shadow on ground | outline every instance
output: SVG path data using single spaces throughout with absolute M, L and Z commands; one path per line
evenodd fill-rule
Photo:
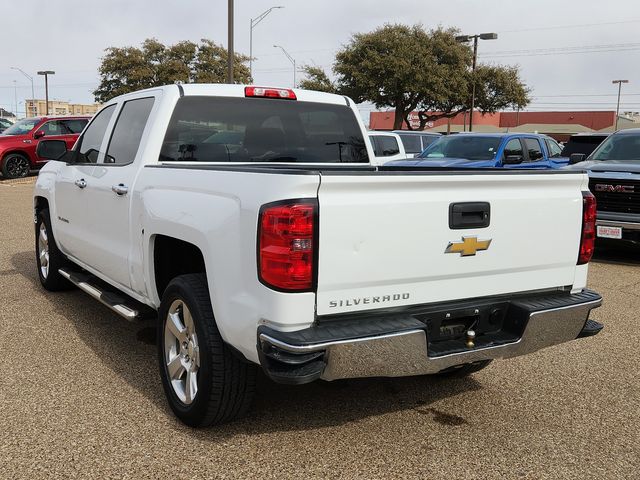
M 640 265 L 640 245 L 635 245 L 618 241 L 606 241 L 599 240 L 596 244 L 596 248 L 593 259 L 594 262 L 609 264 L 628 265 Z
M 465 419 L 434 408 L 430 405 L 441 399 L 480 389 L 482 385 L 472 377 L 457 379 L 443 379 L 436 377 L 381 378 L 320 382 L 299 386 L 277 385 L 261 374 L 259 378 L 255 405 L 248 417 L 231 424 L 206 430 L 192 430 L 182 426 L 176 419 L 175 427 L 205 441 L 216 441 L 233 435 L 280 431 L 300 431 L 339 425 L 393 412 L 412 409 L 425 416 L 426 420 L 453 427 L 467 424 Z M 56 313 L 71 322 L 79 337 L 107 367 L 148 398 L 169 416 L 172 416 L 164 397 L 157 367 L 154 322 L 128 323 L 97 302 L 78 290 L 55 293 L 43 292 L 37 277 L 33 252 L 27 251 L 12 256 L 12 263 L 16 271 L 33 283 L 34 290 L 50 301 L 49 305 Z

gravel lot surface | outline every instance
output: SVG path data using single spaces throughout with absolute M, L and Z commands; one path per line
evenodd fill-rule
M 590 286 L 604 295 L 606 304 L 592 315 L 607 326 L 601 335 L 554 347 L 526 357 L 496 363 L 467 379 L 445 380 L 433 378 L 373 379 L 320 383 L 297 387 L 278 386 L 261 377 L 252 416 L 230 425 L 203 430 L 190 430 L 173 417 L 164 399 L 156 363 L 152 323 L 129 324 L 78 290 L 50 295 L 40 287 L 35 271 L 31 201 L 33 179 L 0 184 L 0 478 L 296 478 L 529 478 L 534 479 L 639 478 L 640 456 L 640 328 L 640 251 L 606 251 L 591 265 Z

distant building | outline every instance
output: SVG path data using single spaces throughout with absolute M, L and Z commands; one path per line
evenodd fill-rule
M 81 104 L 55 100 L 49 100 L 49 115 L 94 115 L 100 107 L 100 104 L 96 103 L 92 104 Z M 46 115 L 46 101 L 43 99 L 25 99 L 27 117 L 42 116 Z
M 560 141 L 566 141 L 572 134 L 591 132 L 613 132 L 615 127 L 616 111 L 575 111 L 533 112 L 521 111 L 519 112 L 500 112 L 493 114 L 482 115 L 478 112 L 474 116 L 473 130 L 477 132 L 524 132 L 546 134 Z M 444 133 L 455 133 L 468 130 L 468 114 L 460 114 L 451 119 L 440 119 L 426 125 L 425 131 Z M 393 130 L 394 111 L 387 112 L 370 112 L 370 130 Z M 618 116 L 618 129 L 640 128 L 640 115 L 636 112 L 624 112 Z M 417 114 L 410 114 L 410 121 L 414 129 L 418 126 Z M 402 129 L 407 129 L 406 123 Z

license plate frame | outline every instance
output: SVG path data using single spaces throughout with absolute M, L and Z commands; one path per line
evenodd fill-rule
M 598 238 L 615 239 L 622 239 L 622 227 L 615 226 L 601 225 L 597 225 L 596 234 Z

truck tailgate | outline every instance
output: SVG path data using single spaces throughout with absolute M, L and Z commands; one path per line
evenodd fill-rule
M 380 172 L 361 175 L 323 174 L 319 190 L 319 233 L 317 315 L 324 315 L 395 307 L 569 286 L 573 284 L 580 241 L 582 217 L 582 189 L 586 187 L 586 175 L 579 173 L 536 174 L 525 172 L 437 173 Z M 464 202 L 487 202 L 490 206 L 490 224 L 485 228 L 450 229 L 450 204 Z M 477 237 L 478 242 L 491 240 L 487 249 L 471 254 L 475 247 L 487 245 L 467 240 L 470 251 L 444 253 L 450 243 L 462 245 L 463 237 Z

